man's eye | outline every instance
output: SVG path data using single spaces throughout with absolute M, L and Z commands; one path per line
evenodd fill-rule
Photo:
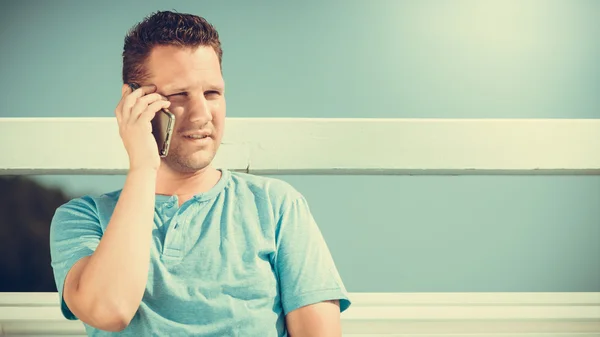
M 205 94 L 205 96 L 212 96 L 210 95 L 215 96 L 220 94 L 220 92 L 218 91 L 206 91 Z
M 177 93 L 166 96 L 166 97 L 171 98 L 169 97 L 183 96 L 187 96 L 187 93 L 185 92 L 179 92 L 181 93 Z

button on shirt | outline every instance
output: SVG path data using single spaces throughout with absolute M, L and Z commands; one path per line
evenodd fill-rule
M 180 206 L 177 196 L 156 195 L 156 199 L 148 279 L 144 295 L 137 312 L 128 326 L 119 333 L 104 332 L 84 323 L 88 336 L 286 336 L 285 315 L 298 308 L 326 300 L 340 300 L 340 311 L 346 310 L 351 303 L 327 246 L 303 196 L 289 184 L 281 180 L 222 169 L 221 179 L 211 190 L 197 195 Z M 63 315 L 70 320 L 78 320 L 63 300 L 63 285 L 68 271 L 80 259 L 93 253 L 106 229 L 120 194 L 120 190 L 98 196 L 86 196 L 74 199 L 58 208 L 52 220 L 50 238 L 52 264 Z

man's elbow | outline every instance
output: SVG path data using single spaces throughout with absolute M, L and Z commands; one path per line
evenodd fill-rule
M 94 327 L 100 330 L 108 332 L 120 332 L 124 330 L 128 325 L 128 323 L 124 321 L 120 320 L 121 321 L 116 321 L 104 322 L 95 326 Z
M 118 332 L 122 331 L 127 328 L 133 317 L 132 315 L 122 313 L 118 310 L 112 310 L 105 308 L 95 308 L 92 313 L 92 322 L 88 323 L 90 325 L 100 330 L 111 332 Z

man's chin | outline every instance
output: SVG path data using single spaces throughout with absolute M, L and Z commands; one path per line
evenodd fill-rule
M 187 155 L 182 155 L 174 154 L 170 156 L 163 158 L 163 162 L 171 168 L 176 171 L 189 173 L 199 171 L 211 165 L 214 155 L 207 151 L 200 151 Z

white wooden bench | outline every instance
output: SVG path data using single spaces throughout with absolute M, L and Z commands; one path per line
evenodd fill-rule
M 223 143 L 215 160 L 215 166 L 257 174 L 433 174 L 456 175 L 491 174 L 547 174 L 600 175 L 600 120 L 537 119 L 352 119 L 228 118 Z M 453 336 L 535 337 L 600 336 L 600 292 L 575 293 L 352 293 L 353 305 L 342 317 L 345 336 L 410 336 L 414 337 Z M 0 118 L 0 174 L 126 174 L 128 161 L 113 118 Z M 84 336 L 84 329 L 80 321 L 68 321 L 61 316 L 57 293 L 0 293 L 0 336 Z

